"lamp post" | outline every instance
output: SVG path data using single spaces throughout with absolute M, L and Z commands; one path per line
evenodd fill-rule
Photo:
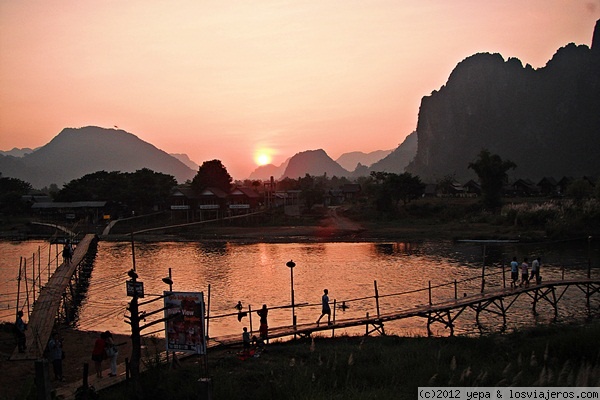
M 292 317 L 293 327 L 296 328 L 296 322 L 295 309 L 294 298 L 293 277 L 293 268 L 294 268 L 296 264 L 291 260 L 290 261 L 286 263 L 286 266 L 290 268 L 291 276 L 291 295 L 292 313 Z

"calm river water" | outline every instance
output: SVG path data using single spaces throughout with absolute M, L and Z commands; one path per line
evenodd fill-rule
M 387 313 L 429 303 L 429 295 L 426 289 L 431 281 L 433 304 L 455 296 L 454 280 L 458 281 L 457 292 L 460 297 L 480 292 L 482 267 L 484 260 L 484 245 L 480 243 L 426 242 L 414 243 L 395 242 L 381 243 L 313 243 L 259 244 L 178 242 L 135 243 L 135 264 L 148 301 L 169 288 L 162 280 L 172 269 L 173 291 L 202 291 L 207 299 L 210 284 L 210 316 L 233 315 L 210 319 L 209 333 L 211 337 L 241 333 L 242 327 L 251 327 L 247 317 L 238 322 L 234 307 L 238 301 L 255 310 L 266 304 L 270 307 L 289 305 L 291 301 L 291 271 L 285 263 L 292 260 L 297 264 L 293 270 L 294 294 L 298 324 L 315 322 L 320 314 L 320 300 L 324 287 L 329 290 L 330 301 L 345 302 L 350 308 L 335 311 L 337 320 L 376 314 L 375 280 L 380 297 L 379 302 L 381 313 Z M 88 292 L 81 306 L 76 326 L 83 330 L 109 330 L 120 333 L 130 333 L 129 326 L 124 321 L 128 300 L 125 284 L 133 264 L 132 244 L 100 241 Z M 525 257 L 542 256 L 542 275 L 544 280 L 560 279 L 564 270 L 565 277 L 585 277 L 589 258 L 592 262 L 592 277 L 600 276 L 600 247 L 598 241 L 578 241 L 539 245 L 527 244 L 485 244 L 486 288 L 501 288 L 503 284 L 502 263 L 506 264 L 516 255 L 520 261 Z M 56 266 L 56 247 L 42 241 L 0 242 L 0 321 L 13 321 L 17 294 L 17 278 L 21 257 L 27 260 L 28 276 L 27 285 L 31 294 L 31 271 L 35 254 L 36 275 L 41 272 L 42 282 L 47 281 L 49 258 L 52 271 Z M 509 310 L 508 328 L 513 329 L 551 321 L 554 310 L 547 304 L 539 303 L 537 316 L 532 315 L 530 297 L 521 296 Z M 570 288 L 559 304 L 559 321 L 582 320 L 586 313 L 584 295 L 576 288 Z M 404 335 L 426 335 L 426 320 L 421 318 L 386 323 L 386 332 Z M 473 312 L 466 311 L 456 320 L 456 332 L 460 334 L 478 333 Z M 290 308 L 271 309 L 268 320 L 271 327 L 291 324 L 292 312 Z M 503 318 L 492 314 L 482 313 L 483 329 L 498 330 Z M 141 307 L 148 312 L 160 308 L 161 300 Z M 448 335 L 442 324 L 433 324 L 434 334 Z M 600 305 L 599 296 L 595 296 L 591 308 L 597 315 Z M 258 330 L 258 315 L 252 315 L 252 329 Z M 364 333 L 364 326 L 347 332 Z M 163 326 L 159 324 L 143 332 L 148 333 Z M 22 293 L 20 303 L 24 305 Z

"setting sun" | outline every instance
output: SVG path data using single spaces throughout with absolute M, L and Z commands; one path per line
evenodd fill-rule
M 271 161 L 271 156 L 264 152 L 258 152 L 255 156 L 255 162 L 260 166 L 269 164 Z

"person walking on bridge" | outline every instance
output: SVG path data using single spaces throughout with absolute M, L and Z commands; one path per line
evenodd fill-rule
M 73 248 L 70 241 L 68 239 L 63 248 L 62 257 L 63 255 L 63 262 L 67 265 L 71 263 L 73 252 Z
M 324 289 L 324 293 L 322 297 L 322 313 L 316 323 L 319 325 L 320 321 L 323 316 L 327 315 L 328 321 L 328 325 L 331 325 L 331 311 L 329 303 L 328 290 L 329 289 Z
M 528 259 L 529 258 L 525 257 L 521 265 L 521 281 L 520 286 L 524 286 L 522 285 L 528 286 L 529 284 L 529 268 Z
M 531 269 L 531 273 L 530 280 L 534 280 L 535 283 L 538 284 L 540 283 L 540 273 L 541 259 L 542 258 L 538 257 L 532 261 Z
M 519 264 L 517 260 L 517 257 L 513 257 L 513 259 L 510 264 L 511 268 L 511 288 L 515 288 L 519 279 Z

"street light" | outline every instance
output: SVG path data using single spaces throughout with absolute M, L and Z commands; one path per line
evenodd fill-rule
M 292 311 L 292 315 L 293 327 L 296 328 L 296 322 L 295 309 L 294 298 L 293 277 L 293 268 L 294 268 L 296 264 L 291 260 L 290 261 L 286 263 L 286 266 L 290 268 L 291 276 L 291 297 Z

